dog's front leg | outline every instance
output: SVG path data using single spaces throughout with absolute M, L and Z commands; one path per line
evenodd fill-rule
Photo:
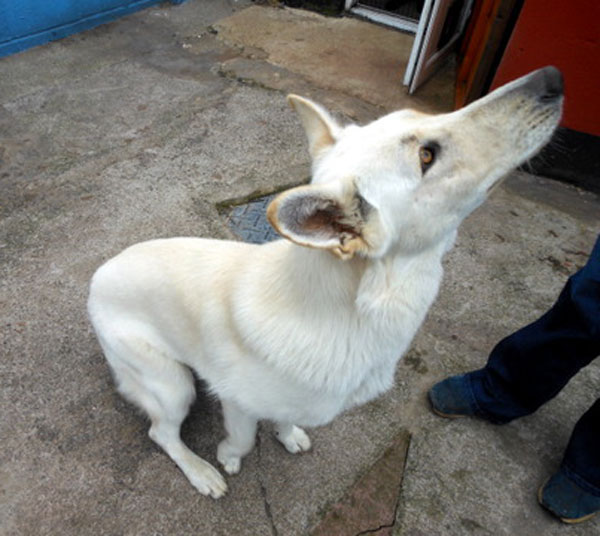
M 224 425 L 228 436 L 219 445 L 217 451 L 217 459 L 222 465 L 225 471 L 229 474 L 235 474 L 239 472 L 241 467 L 241 459 L 252 450 L 255 443 L 257 424 L 257 420 L 243 412 L 236 404 L 230 401 L 222 400 L 222 404 L 224 420 Z
M 286 423 L 276 423 L 276 437 L 290 453 L 297 453 L 309 450 L 311 446 L 311 442 L 310 439 L 304 430 L 292 424 Z

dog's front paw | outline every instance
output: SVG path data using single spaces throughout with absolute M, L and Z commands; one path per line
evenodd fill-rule
M 211 465 L 197 456 L 192 462 L 187 464 L 182 468 L 193 486 L 202 494 L 217 499 L 223 496 L 227 490 L 227 485 L 222 475 Z
M 288 425 L 284 426 L 280 426 L 276 432 L 277 439 L 283 444 L 287 451 L 294 454 L 299 452 L 308 451 L 311 447 L 311 443 L 310 439 L 304 430 L 294 425 Z
M 231 475 L 239 473 L 241 466 L 241 457 L 233 447 L 229 444 L 227 440 L 223 440 L 219 445 L 217 451 L 217 459 L 227 474 Z

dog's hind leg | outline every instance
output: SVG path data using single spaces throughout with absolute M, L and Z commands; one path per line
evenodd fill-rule
M 276 423 L 276 437 L 290 453 L 297 453 L 309 450 L 311 447 L 311 443 L 310 439 L 304 430 L 301 428 L 292 424 L 278 422 L 280 423 Z
M 229 474 L 233 474 L 238 473 L 241 467 L 241 459 L 252 450 L 255 443 L 257 420 L 242 411 L 235 403 L 225 400 L 221 400 L 224 419 L 224 425 L 228 435 L 219 445 L 217 451 L 217 459 L 223 466 L 225 471 Z
M 125 397 L 145 411 L 151 419 L 150 438 L 162 447 L 188 478 L 190 482 L 200 493 L 218 498 L 226 492 L 227 486 L 222 476 L 214 467 L 191 451 L 180 439 L 180 427 L 195 397 L 194 379 L 190 370 L 185 366 L 172 359 L 157 346 L 141 338 L 135 339 L 130 335 L 112 344 L 102 344 L 105 354 L 113 370 L 119 390 Z

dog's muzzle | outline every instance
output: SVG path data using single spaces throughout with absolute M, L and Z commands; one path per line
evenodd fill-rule
M 530 74 L 530 79 L 524 84 L 523 89 L 527 89 L 535 93 L 539 101 L 543 103 L 550 103 L 562 97 L 563 93 L 563 78 L 561 73 L 556 67 L 548 66 L 535 71 Z

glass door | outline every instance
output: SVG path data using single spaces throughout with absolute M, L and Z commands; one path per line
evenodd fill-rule
M 410 95 L 431 76 L 435 73 L 452 52 L 465 26 L 472 4 L 472 0 L 425 0 L 416 35 L 404 78 L 404 84 L 407 88 Z

